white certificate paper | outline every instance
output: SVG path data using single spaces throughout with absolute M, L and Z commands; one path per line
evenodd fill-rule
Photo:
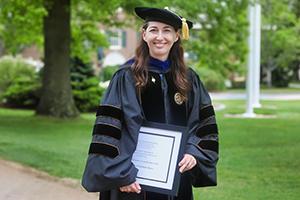
M 137 182 L 143 185 L 149 186 L 166 190 L 173 190 L 175 175 L 178 170 L 178 159 L 180 148 L 181 141 L 182 137 L 182 132 L 180 131 L 167 130 L 158 128 L 146 127 L 141 127 L 139 135 L 138 142 L 136 150 L 133 155 L 132 161 L 139 170 L 137 176 Z

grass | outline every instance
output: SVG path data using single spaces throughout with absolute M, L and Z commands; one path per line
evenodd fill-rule
M 24 111 L 18 110 L 0 109 L 0 156 L 7 159 L 17 161 L 36 168 L 42 170 L 46 171 L 53 175 L 61 177 L 68 177 L 80 179 L 83 169 L 87 153 L 89 143 L 91 139 L 91 131 L 93 123 L 93 117 L 90 115 L 83 115 L 81 118 L 73 120 L 59 120 L 52 118 L 40 117 L 34 116 L 33 111 Z
M 274 88 L 261 87 L 260 90 L 261 93 L 268 94 L 283 94 L 296 93 L 300 93 L 300 88 L 293 87 L 285 88 L 276 88 L 272 87 Z M 226 92 L 239 93 L 246 93 L 246 89 L 227 89 Z
M 245 111 L 244 104 L 240 101 L 226 101 L 227 109 L 218 113 L 218 117 L 220 133 L 220 161 L 218 167 L 218 175 L 219 183 L 217 188 L 201 188 L 195 192 L 203 199 L 207 199 L 238 200 L 243 199 L 248 200 L 283 199 L 287 200 L 298 199 L 300 195 L 300 174 L 298 173 L 300 165 L 300 160 L 296 158 L 300 151 L 300 129 L 299 125 L 300 119 L 300 101 L 278 102 L 263 102 L 263 109 L 256 109 L 260 114 L 273 115 L 278 117 L 274 119 L 248 119 L 228 118 L 222 117 L 226 113 L 241 113 Z
M 262 101 L 263 108 L 255 110 L 259 114 L 276 115 L 276 118 L 254 119 L 226 118 L 223 114 L 232 113 L 241 113 L 245 111 L 244 101 L 222 101 L 226 106 L 225 110 L 217 112 L 220 134 L 220 160 L 218 166 L 218 187 L 195 189 L 195 199 L 216 200 L 264 200 L 268 199 L 277 200 L 297 200 L 300 195 L 300 160 L 298 156 L 300 152 L 300 101 Z M 86 160 L 88 147 L 91 139 L 91 131 L 94 120 L 94 115 L 86 114 L 75 120 L 59 120 L 51 118 L 34 116 L 32 111 L 0 109 L 0 157 L 26 164 L 45 171 L 56 176 L 80 179 Z

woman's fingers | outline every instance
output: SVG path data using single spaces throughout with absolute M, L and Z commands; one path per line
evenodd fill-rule
M 122 186 L 124 187 L 120 187 L 120 191 L 123 192 L 127 192 L 127 186 Z
M 182 174 L 185 170 L 188 164 L 188 160 L 184 158 L 183 159 L 179 164 L 179 168 L 180 166 L 179 170 Z
M 136 183 L 136 182 L 130 185 L 130 191 L 128 192 L 131 192 L 140 193 L 140 189 L 139 189 L 137 184 Z
M 180 166 L 179 171 L 182 173 L 191 169 L 196 165 L 196 160 L 192 155 L 188 154 L 184 154 L 184 158 L 180 161 L 179 166 L 179 168 Z
M 183 158 L 179 163 L 179 167 L 181 167 L 184 163 L 185 165 L 187 159 L 186 155 L 185 157 L 186 153 Z
M 124 187 L 120 187 L 120 191 L 123 192 L 129 192 L 130 191 L 130 187 L 128 186 L 122 186 Z
M 129 185 L 120 187 L 120 191 L 123 192 L 128 192 L 126 193 L 132 192 L 139 193 L 141 192 L 141 188 L 139 184 L 136 182 L 133 183 Z
M 120 187 L 120 191 L 123 192 L 128 192 L 126 193 L 131 192 L 131 190 L 130 186 L 122 186 L 124 187 Z
M 141 188 L 138 182 L 135 182 L 134 184 L 136 189 L 136 193 L 140 193 L 141 192 Z

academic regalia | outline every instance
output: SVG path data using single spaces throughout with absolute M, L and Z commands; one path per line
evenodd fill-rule
M 191 84 L 191 88 L 188 94 L 188 100 L 184 101 L 173 83 L 170 69 L 171 61 L 164 62 L 151 58 L 148 67 L 148 81 L 146 86 L 138 93 L 130 66 L 132 62 L 129 62 L 115 73 L 97 111 L 92 141 L 89 150 L 89 154 L 82 180 L 82 184 L 85 189 L 90 192 L 100 192 L 100 200 L 167 200 L 171 199 L 176 200 L 193 200 L 192 187 L 213 186 L 217 184 L 216 179 L 216 166 L 218 158 L 218 131 L 213 107 L 209 96 L 198 76 L 191 68 L 188 72 L 188 79 Z M 166 195 L 146 192 L 142 190 L 141 194 L 131 193 L 124 193 L 119 190 L 120 186 L 128 185 L 134 182 L 137 174 L 137 169 L 131 161 L 137 143 L 139 130 L 143 120 L 186 126 L 188 130 L 187 141 L 185 148 L 185 152 L 194 156 L 197 161 L 197 165 L 189 171 L 182 173 L 178 197 L 169 197 Z

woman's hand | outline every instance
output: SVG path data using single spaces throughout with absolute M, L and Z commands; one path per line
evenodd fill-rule
M 197 162 L 195 158 L 193 158 L 195 157 L 189 154 L 184 154 L 184 156 L 182 160 L 180 161 L 179 166 L 179 168 L 180 166 L 179 171 L 182 173 L 191 169 L 195 166 Z
M 120 187 L 120 191 L 123 192 L 128 192 L 126 193 L 132 192 L 139 193 L 141 192 L 141 188 L 138 182 L 135 182 L 129 185 Z

